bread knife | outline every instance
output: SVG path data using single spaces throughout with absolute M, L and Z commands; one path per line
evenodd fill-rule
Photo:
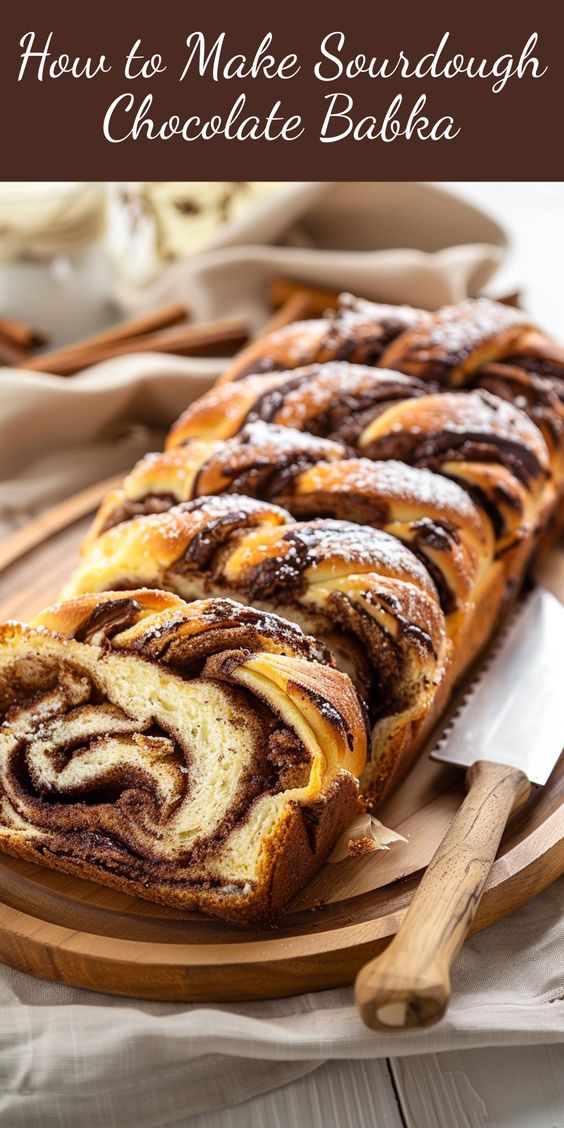
M 356 982 L 356 999 L 364 1022 L 371 1028 L 385 1031 L 422 1028 L 443 1018 L 450 998 L 450 969 L 469 931 L 508 819 L 529 797 L 531 784 L 544 786 L 564 747 L 564 606 L 549 592 L 538 586 L 525 600 L 501 636 L 431 754 L 432 758 L 466 768 L 467 795 L 428 867 L 398 931 L 386 950 L 360 970 Z

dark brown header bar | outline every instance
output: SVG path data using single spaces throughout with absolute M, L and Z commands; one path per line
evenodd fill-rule
M 442 0 L 413 4 L 287 0 L 276 7 L 252 2 L 187 5 L 166 0 L 149 6 L 124 0 L 101 0 L 94 6 L 25 0 L 4 10 L 0 54 L 3 137 L 2 179 L 300 179 L 564 179 L 561 117 L 564 98 L 562 15 L 553 0 L 510 5 L 503 0 L 477 0 L 460 7 Z

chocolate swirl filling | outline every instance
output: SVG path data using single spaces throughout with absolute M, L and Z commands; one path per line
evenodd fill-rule
M 359 772 L 363 766 L 358 754 L 365 738 L 363 713 L 349 683 L 338 673 L 312 657 L 327 658 L 324 648 L 275 616 L 218 599 L 187 607 L 164 593 L 136 592 L 131 596 L 85 597 L 43 613 L 39 630 L 12 623 L 0 629 L 0 848 L 112 884 L 118 877 L 131 890 L 155 899 L 197 906 L 203 892 L 219 896 L 201 903 L 225 916 L 268 911 L 271 884 L 263 845 L 287 809 L 293 820 L 300 804 L 320 801 L 319 781 L 326 773 L 329 790 L 341 791 L 341 767 L 349 756 Z M 346 770 L 342 781 L 347 794 L 334 826 L 337 833 L 357 790 Z M 302 827 L 311 855 L 317 850 L 314 826 Z M 287 697 L 278 686 L 281 675 L 289 679 Z
M 267 373 L 313 364 L 343 361 L 370 366 L 378 364 L 389 344 L 401 333 L 416 326 L 428 316 L 424 312 L 408 306 L 393 306 L 368 302 L 348 294 L 342 294 L 336 310 L 328 310 L 323 319 L 294 323 L 247 347 L 226 375 L 227 380 L 239 380 L 250 374 Z
M 359 434 L 368 423 L 393 402 L 429 393 L 429 387 L 422 382 L 395 372 L 365 368 L 350 364 L 330 363 L 298 370 L 274 387 L 270 387 L 254 401 L 246 416 L 246 422 L 251 423 L 258 420 L 306 430 L 313 435 L 341 442 L 353 447 Z

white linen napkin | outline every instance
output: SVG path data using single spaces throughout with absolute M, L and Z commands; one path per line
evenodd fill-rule
M 509 917 L 468 940 L 454 968 L 452 1001 L 446 1019 L 426 1032 L 383 1035 L 365 1029 L 355 1009 L 352 989 L 339 989 L 272 1001 L 219 1005 L 162 1004 L 106 996 L 39 981 L 5 967 L 0 973 L 0 1127 L 5 1128 L 76 1128 L 158 1128 L 205 1110 L 234 1105 L 292 1080 L 327 1060 L 398 1056 L 476 1047 L 557 1042 L 564 1040 L 564 991 L 562 977 L 564 879 Z
M 71 378 L 0 367 L 0 535 L 23 524 L 41 511 L 85 487 L 127 469 L 148 450 L 161 448 L 165 431 L 185 406 L 209 387 L 222 368 L 218 361 L 143 354 L 106 361 Z
M 506 255 L 507 238 L 501 227 L 489 216 L 455 194 L 431 184 L 399 182 L 322 182 L 291 185 L 262 199 L 219 230 L 202 251 L 165 268 L 153 282 L 137 287 L 125 282 L 115 287 L 115 296 L 124 313 L 135 313 L 172 300 L 187 300 L 196 321 L 243 314 L 257 329 L 268 315 L 266 288 L 271 279 L 279 277 L 355 292 L 373 300 L 411 304 L 428 309 L 476 295 L 485 286 Z

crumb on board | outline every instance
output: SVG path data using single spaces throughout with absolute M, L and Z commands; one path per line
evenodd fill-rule
M 349 839 L 347 846 L 349 856 L 354 857 L 362 856 L 373 852 L 379 849 L 378 845 L 372 837 L 364 836 L 357 839 Z

